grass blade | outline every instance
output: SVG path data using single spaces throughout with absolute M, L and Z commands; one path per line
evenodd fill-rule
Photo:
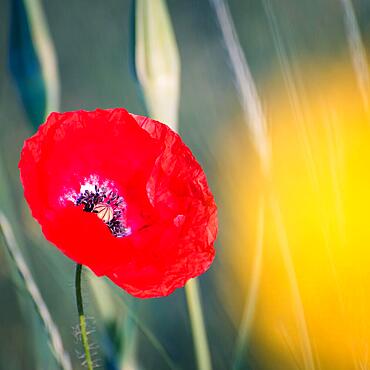
M 197 359 L 198 369 L 201 370 L 208 370 L 212 369 L 211 360 L 206 333 L 202 310 L 202 306 L 200 298 L 200 294 L 198 285 L 198 281 L 196 279 L 192 279 L 186 284 L 185 288 L 190 318 L 193 335 L 195 351 Z
M 254 139 L 254 143 L 260 159 L 262 171 L 268 186 L 268 201 L 271 209 L 278 235 L 278 244 L 283 258 L 283 262 L 289 279 L 299 331 L 300 333 L 304 364 L 306 369 L 314 369 L 315 367 L 309 335 L 302 302 L 293 261 L 290 250 L 286 229 L 281 215 L 279 202 L 271 185 L 271 152 L 268 137 L 266 121 L 256 87 L 238 38 L 230 12 L 226 3 L 224 0 L 210 0 L 216 12 L 221 29 L 226 48 L 228 52 L 232 68 L 235 78 L 235 82 L 239 97 L 244 113 L 246 123 Z
M 352 2 L 351 0 L 341 0 L 344 13 L 344 19 L 346 34 L 350 52 L 352 63 L 356 77 L 359 90 L 367 113 L 369 113 L 369 103 L 370 81 L 366 51 L 362 39 L 361 34 Z
M 64 349 L 60 334 L 42 297 L 38 288 L 24 259 L 21 253 L 16 240 L 10 224 L 4 214 L 0 210 L 0 230 L 6 247 L 21 277 L 25 287 L 31 298 L 48 336 L 54 357 L 60 368 L 64 370 L 72 370 L 72 366 L 68 355 Z
M 122 369 L 130 366 L 134 367 L 137 341 L 137 324 L 132 320 L 131 315 L 122 315 L 122 311 L 117 303 L 109 284 L 103 279 L 91 274 L 88 279 L 99 311 L 101 315 L 105 330 L 106 340 L 104 340 L 104 350 L 105 360 L 107 367 L 112 368 Z M 132 301 L 124 304 L 129 306 Z
M 260 157 L 262 168 L 266 173 L 269 169 L 270 152 L 267 134 L 266 120 L 263 112 L 262 107 L 254 81 L 239 41 L 229 9 L 224 0 L 210 0 L 215 10 L 227 51 L 231 62 L 231 66 L 235 77 L 235 83 L 239 98 L 243 111 L 246 122 L 253 137 L 254 144 Z
M 127 313 L 146 337 L 148 340 L 161 356 L 167 365 L 169 369 L 174 370 L 178 370 L 178 368 L 168 354 L 166 350 L 161 343 L 148 327 L 145 324 L 138 315 L 127 302 L 123 299 L 122 294 L 119 290 L 112 290 L 117 293 L 117 297 L 119 297 L 119 303 L 123 304 Z
M 251 325 L 253 320 L 257 299 L 261 273 L 263 252 L 264 230 L 264 217 L 265 219 L 264 200 L 261 196 L 258 213 L 257 222 L 257 226 L 256 249 L 252 274 L 250 285 L 249 294 L 246 296 L 244 308 L 241 322 L 235 347 L 235 351 L 233 365 L 233 370 L 238 370 L 242 368 L 243 355 L 247 347 Z
M 12 0 L 11 5 L 11 16 L 9 50 L 9 64 L 11 72 L 20 94 L 24 107 L 32 125 L 36 128 L 43 122 L 47 114 L 53 111 L 57 111 L 59 107 L 59 82 L 57 68 L 57 62 L 55 53 L 48 30 L 45 17 L 39 0 Z

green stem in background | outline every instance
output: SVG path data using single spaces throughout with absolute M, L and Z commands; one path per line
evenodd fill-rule
M 24 0 L 25 5 L 30 26 L 31 35 L 39 60 L 46 89 L 46 101 L 45 118 L 51 112 L 59 110 L 60 90 L 57 57 L 47 24 L 46 18 L 43 11 L 42 5 L 40 0 Z
M 138 314 L 137 310 L 134 310 L 126 301 L 127 297 L 122 297 L 122 293 L 118 290 L 114 290 L 115 297 L 114 298 L 118 300 L 111 303 L 117 307 L 122 304 L 127 314 L 135 323 L 142 333 L 153 347 L 163 359 L 163 360 L 167 365 L 169 369 L 174 370 L 180 370 L 173 361 L 159 340 L 149 327 L 142 321 Z M 103 285 L 107 283 L 103 280 L 93 276 L 88 281 L 94 281 L 93 289 L 97 290 L 104 291 Z M 121 365 L 120 369 L 125 369 L 127 368 Z M 121 316 L 123 314 L 117 313 Z M 129 338 L 132 340 L 132 337 Z
M 86 319 L 84 313 L 83 303 L 81 289 L 81 279 L 82 265 L 77 263 L 76 268 L 75 282 L 76 300 L 79 317 L 79 322 L 81 334 L 81 338 L 85 354 L 85 359 L 88 370 L 93 370 L 93 366 L 88 339 L 86 327 Z
M 64 348 L 60 334 L 45 303 L 23 256 L 14 234 L 13 230 L 7 218 L 0 210 L 0 244 L 1 240 L 8 251 L 15 268 L 18 272 L 25 287 L 43 324 L 51 346 L 54 357 L 60 369 L 65 370 L 72 370 L 72 366 L 69 357 Z
M 248 291 L 245 300 L 241 323 L 240 324 L 236 342 L 232 370 L 240 370 L 243 366 L 243 358 L 248 348 L 250 333 L 256 307 L 260 284 L 263 254 L 264 232 L 265 213 L 264 196 L 260 196 L 256 227 L 256 238 L 255 253 Z
M 230 60 L 240 101 L 244 112 L 245 120 L 252 135 L 260 160 L 262 172 L 269 185 L 269 203 L 277 231 L 278 240 L 285 268 L 287 272 L 292 293 L 302 346 L 305 369 L 315 369 L 315 363 L 301 296 L 292 258 L 286 229 L 281 213 L 280 205 L 271 185 L 271 149 L 266 120 L 254 81 L 236 32 L 229 8 L 226 0 L 211 0 L 216 12 L 225 44 Z M 269 0 L 262 0 L 271 28 L 275 45 L 278 51 L 278 56 L 283 66 L 284 77 L 289 88 L 289 93 L 293 91 L 295 96 L 295 88 L 291 81 L 291 77 L 289 73 L 289 68 L 279 35 L 276 29 L 275 17 Z M 293 95 L 292 102 L 293 110 L 299 111 L 296 99 Z M 301 135 L 304 140 L 306 135 Z
M 195 353 L 199 370 L 211 370 L 212 368 L 205 327 L 203 316 L 199 290 L 197 280 L 191 279 L 185 286 L 186 295 L 190 318 L 193 336 Z

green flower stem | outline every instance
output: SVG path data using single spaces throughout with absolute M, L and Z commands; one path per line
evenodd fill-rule
M 88 339 L 86 327 L 86 319 L 84 313 L 83 303 L 81 289 L 81 279 L 82 265 L 77 263 L 76 268 L 75 282 L 76 298 L 77 306 L 79 317 L 79 322 L 82 342 L 85 354 L 85 359 L 88 370 L 93 370 L 93 366 Z

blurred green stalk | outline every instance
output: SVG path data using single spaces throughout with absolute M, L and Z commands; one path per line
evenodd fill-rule
M 191 279 L 185 286 L 186 295 L 190 317 L 195 349 L 196 352 L 198 369 L 203 370 L 209 370 L 212 368 L 205 327 L 202 310 L 199 287 L 196 279 Z
M 149 114 L 154 118 L 166 123 L 176 131 L 178 127 L 178 111 L 180 88 L 180 60 L 174 32 L 165 0 L 136 0 L 134 3 L 135 7 L 134 48 L 134 61 L 136 77 L 141 87 Z M 199 288 L 196 280 L 192 279 L 185 287 L 194 343 L 196 357 L 199 370 L 210 370 L 212 366 L 202 310 Z
M 174 370 L 178 370 L 177 366 L 173 362 L 169 356 L 166 350 L 157 338 L 153 333 L 144 323 L 139 317 L 133 309 L 120 297 L 120 301 L 125 307 L 127 312 L 132 319 L 136 324 L 137 326 L 147 338 L 148 340 L 158 352 L 161 356 L 170 369 Z
M 365 46 L 363 42 L 360 29 L 353 5 L 351 0 L 341 0 L 344 13 L 344 23 L 346 31 L 346 35 L 348 44 L 353 67 L 356 77 L 358 86 L 366 112 L 369 114 L 370 77 L 368 67 L 367 55 Z
M 91 273 L 88 280 L 89 281 L 98 309 L 104 322 L 106 334 L 109 338 L 110 343 L 105 345 L 109 347 L 106 351 L 106 361 L 115 363 L 119 369 L 136 368 L 135 351 L 136 353 L 136 323 L 133 319 L 130 312 L 124 315 L 121 308 L 122 296 L 118 302 L 114 297 L 112 289 L 105 280 L 97 277 Z M 133 303 L 131 300 L 123 304 L 131 307 Z
M 17 87 L 24 108 L 28 118 L 34 129 L 37 129 L 51 111 L 57 111 L 59 107 L 59 83 L 57 67 L 57 61 L 54 49 L 40 2 L 37 0 L 11 0 L 10 34 L 9 41 L 9 67 L 14 82 Z
M 92 290 L 95 296 L 98 307 L 102 315 L 104 321 L 108 326 L 113 323 L 118 325 L 118 330 L 124 331 L 123 348 L 119 348 L 122 352 L 118 353 L 119 359 L 120 369 L 136 369 L 136 362 L 133 355 L 136 348 L 136 344 L 132 337 L 136 332 L 132 329 L 133 323 L 145 335 L 148 340 L 161 356 L 169 369 L 177 370 L 177 368 L 160 342 L 150 329 L 144 323 L 139 317 L 136 311 L 132 306 L 132 301 L 125 302 L 132 297 L 126 296 L 124 300 L 121 291 L 116 298 L 113 294 L 114 292 L 110 287 L 106 281 L 91 274 L 88 280 L 91 283 Z M 129 321 L 132 321 L 131 327 L 128 328 Z M 122 305 L 126 313 L 122 312 Z M 117 318 L 121 319 L 119 323 Z
M 0 231 L 9 254 L 23 282 L 25 287 L 31 298 L 38 314 L 43 324 L 49 339 L 53 354 L 57 363 L 62 370 L 72 370 L 71 362 L 68 355 L 64 349 L 61 337 L 59 332 L 44 301 L 28 267 L 23 257 L 19 248 L 10 224 L 4 214 L 0 210 Z
M 243 368 L 243 359 L 246 348 L 247 348 L 252 324 L 254 317 L 256 305 L 260 285 L 260 281 L 262 266 L 264 237 L 265 203 L 264 198 L 261 194 L 259 204 L 256 228 L 257 228 L 256 238 L 255 253 L 251 278 L 249 286 L 248 294 L 246 295 L 242 317 L 236 342 L 234 351 L 233 364 L 233 370 L 238 370 Z
M 218 19 L 225 44 L 231 63 L 232 70 L 235 77 L 235 84 L 238 91 L 238 95 L 243 109 L 246 122 L 253 138 L 257 153 L 258 153 L 262 172 L 265 182 L 267 193 L 266 199 L 268 204 L 271 209 L 278 237 L 278 241 L 283 260 L 284 266 L 288 276 L 291 290 L 294 301 L 294 305 L 298 328 L 300 335 L 304 365 L 304 369 L 315 369 L 315 363 L 305 315 L 293 261 L 290 250 L 287 233 L 281 214 L 280 206 L 271 181 L 271 151 L 269 138 L 267 128 L 266 120 L 254 81 L 240 44 L 231 15 L 226 0 L 210 0 L 215 10 Z M 270 23 L 272 18 L 272 12 L 270 12 L 269 0 L 263 1 Z M 276 32 L 272 35 L 279 35 Z M 284 73 L 288 73 L 285 68 Z
M 55 50 L 50 36 L 45 16 L 39 0 L 24 0 L 32 35 L 33 43 L 37 53 L 41 67 L 42 73 L 46 88 L 46 105 L 45 118 L 51 112 L 58 111 L 59 107 L 60 90 L 57 61 Z

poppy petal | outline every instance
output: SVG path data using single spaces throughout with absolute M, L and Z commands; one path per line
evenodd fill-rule
M 217 232 L 217 210 L 203 171 L 197 161 L 178 135 L 165 125 L 145 117 L 132 115 L 122 108 L 104 110 L 67 112 L 51 114 L 35 135 L 25 141 L 19 165 L 25 196 L 33 215 L 40 224 L 47 239 L 73 260 L 89 267 L 98 275 L 105 275 L 128 292 L 138 297 L 150 297 L 168 295 L 176 288 L 184 286 L 187 280 L 204 272 L 211 264 L 215 253 L 213 245 Z

